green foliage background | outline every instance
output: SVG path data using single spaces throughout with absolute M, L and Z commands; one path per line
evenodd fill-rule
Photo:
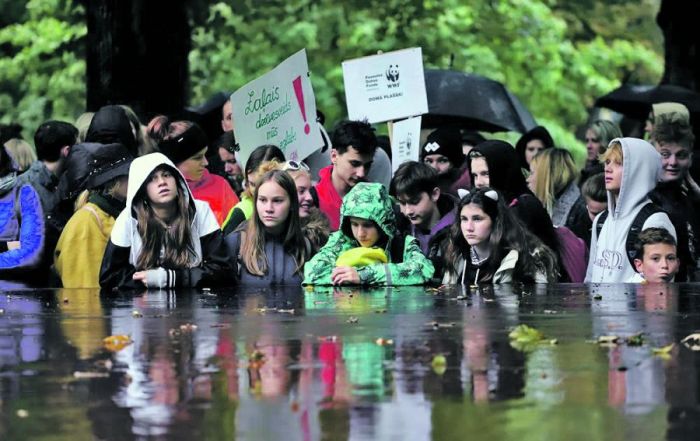
M 190 0 L 193 29 L 190 59 L 190 101 L 196 105 L 221 89 L 232 91 L 258 76 L 301 48 L 307 49 L 317 103 L 331 124 L 345 115 L 341 62 L 347 59 L 414 46 L 422 46 L 425 67 L 446 68 L 481 74 L 502 82 L 530 109 L 537 121 L 550 129 L 559 145 L 568 146 L 581 154 L 582 146 L 572 134 L 585 121 L 595 98 L 617 87 L 623 79 L 638 83 L 657 83 L 663 71 L 661 35 L 654 21 L 660 0 L 565 0 L 517 0 L 465 2 L 461 0 L 350 0 L 342 2 L 327 0 L 231 0 L 218 2 Z M 19 121 L 30 130 L 47 117 L 73 119 L 83 111 L 85 92 L 83 48 L 86 32 L 83 7 L 71 0 L 0 0 L 4 22 L 0 34 L 0 122 Z

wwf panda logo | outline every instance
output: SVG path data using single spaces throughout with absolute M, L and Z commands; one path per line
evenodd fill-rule
M 390 65 L 386 72 L 386 76 L 387 80 L 393 82 L 397 82 L 399 79 L 399 66 L 397 65 Z

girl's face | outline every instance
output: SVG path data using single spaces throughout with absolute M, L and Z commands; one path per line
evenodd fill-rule
M 432 154 L 424 156 L 423 162 L 427 165 L 435 169 L 439 176 L 447 172 L 452 168 L 452 164 L 449 159 L 445 156 L 440 154 Z
M 313 198 L 310 192 L 311 186 L 311 181 L 308 173 L 301 172 L 294 178 L 299 202 L 299 216 L 302 218 L 308 217 L 313 206 Z
M 532 139 L 526 144 L 525 151 L 525 159 L 528 166 L 531 162 L 533 157 L 539 153 L 540 151 L 544 150 L 545 147 L 542 141 L 538 139 Z
M 471 169 L 473 185 L 477 188 L 480 188 L 489 186 L 490 182 L 488 165 L 484 157 L 476 157 L 471 160 Z
M 601 150 L 601 143 L 599 137 L 593 130 L 589 129 L 586 132 L 585 137 L 587 152 L 587 160 L 592 161 L 596 160 Z
M 380 237 L 379 231 L 376 225 L 373 221 L 367 219 L 356 217 L 350 217 L 350 224 L 352 233 L 355 239 L 359 242 L 362 247 L 371 247 L 376 244 Z
M 280 233 L 289 215 L 290 207 L 291 202 L 289 196 L 283 188 L 273 180 L 261 184 L 259 188 L 256 203 L 257 212 L 261 222 L 271 233 Z
M 149 202 L 156 207 L 165 207 L 175 203 L 178 196 L 177 181 L 173 171 L 166 168 L 160 168 L 151 173 L 147 181 L 146 191 Z
M 492 218 L 486 214 L 481 207 L 475 204 L 467 204 L 462 209 L 460 215 L 460 223 L 462 233 L 466 241 L 470 246 L 474 246 L 488 242 L 492 229 Z
M 207 148 L 204 148 L 195 155 L 180 163 L 177 167 L 187 179 L 195 182 L 201 180 L 208 164 L 208 162 L 205 156 Z
M 250 190 L 251 194 L 254 194 L 256 184 L 258 177 L 258 173 L 254 171 L 255 172 L 251 172 L 247 175 L 246 184 L 247 188 Z

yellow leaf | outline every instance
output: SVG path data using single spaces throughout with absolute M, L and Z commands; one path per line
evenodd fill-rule
M 106 349 L 112 352 L 117 352 L 123 349 L 127 346 L 133 343 L 129 335 L 113 335 L 107 337 L 103 339 L 103 344 Z

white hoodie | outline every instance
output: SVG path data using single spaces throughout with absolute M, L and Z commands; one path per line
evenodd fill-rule
M 135 266 L 143 245 L 142 240 L 137 228 L 137 221 L 132 210 L 134 199 L 138 190 L 142 187 L 153 170 L 162 165 L 169 165 L 176 177 L 182 194 L 186 195 L 189 202 L 195 209 L 195 215 L 191 223 L 192 242 L 191 246 L 195 253 L 189 267 L 196 267 L 201 263 L 202 253 L 200 238 L 218 230 L 219 226 L 213 213 L 206 202 L 194 199 L 184 177 L 170 160 L 164 155 L 160 153 L 152 153 L 135 159 L 130 166 L 126 204 L 125 208 L 116 219 L 111 235 L 111 242 L 120 247 L 130 247 L 129 263 Z
M 600 214 L 593 221 L 590 253 L 585 282 L 625 283 L 637 273 L 628 260 L 625 244 L 628 232 L 637 214 L 649 200 L 647 194 L 656 187 L 661 169 L 661 157 L 651 144 L 640 139 L 632 138 L 618 138 L 610 142 L 618 142 L 622 145 L 623 157 L 623 171 L 620 191 L 616 204 L 612 192 L 607 192 L 609 214 L 600 232 L 600 237 L 597 237 L 596 227 Z M 666 213 L 654 213 L 643 223 L 642 230 L 652 227 L 665 228 L 676 238 L 676 231 Z

